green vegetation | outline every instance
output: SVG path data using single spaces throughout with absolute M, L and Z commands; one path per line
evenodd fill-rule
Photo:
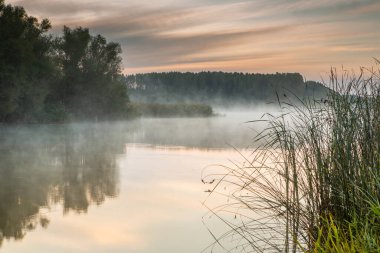
M 143 116 L 154 117 L 208 117 L 214 115 L 211 106 L 203 104 L 154 104 L 136 103 L 132 103 L 133 110 Z
M 308 98 L 313 97 L 318 99 L 326 96 L 329 90 L 320 83 L 310 81 L 304 82 L 303 77 L 297 73 L 256 74 L 216 72 L 185 73 L 173 72 L 167 73 L 154 73 L 130 75 L 125 77 L 129 90 L 131 100 L 140 102 L 157 103 L 181 103 L 184 101 L 194 103 L 202 103 L 226 106 L 238 104 L 245 105 L 260 103 L 272 102 L 276 101 L 276 92 L 286 96 L 296 95 L 301 98 Z
M 318 236 L 312 248 L 312 252 L 346 252 L 350 253 L 361 252 L 380 252 L 380 203 L 371 203 L 372 205 L 372 210 L 363 218 L 354 219 L 353 221 L 344 223 L 340 225 L 337 225 L 333 217 L 331 216 L 322 220 L 318 233 Z
M 328 89 L 319 83 L 311 81 L 305 82 L 300 74 L 295 73 L 259 74 L 228 73 L 220 72 L 182 73 L 177 72 L 141 74 L 126 76 L 121 75 L 121 49 L 119 44 L 108 41 L 101 35 L 91 35 L 88 29 L 80 27 L 74 29 L 64 27 L 62 36 L 56 37 L 47 34 L 52 25 L 46 18 L 39 22 L 35 17 L 29 16 L 23 8 L 5 4 L 4 0 L 0 0 L 0 122 L 18 122 L 22 123 L 45 122 L 62 122 L 84 120 L 95 121 L 99 120 L 120 119 L 137 116 L 138 112 L 132 110 L 137 106 L 130 105 L 129 93 L 134 101 L 146 105 L 139 105 L 140 113 L 151 116 L 178 116 L 212 115 L 212 111 L 207 106 L 169 105 L 173 104 L 208 104 L 228 106 L 238 103 L 245 105 L 275 101 L 277 92 L 285 96 L 295 95 L 304 98 L 312 96 L 318 98 L 326 96 Z
M 333 90 L 325 100 L 304 102 L 302 106 L 293 106 L 287 101 L 279 101 L 284 111 L 281 115 L 268 115 L 263 119 L 268 125 L 267 129 L 257 135 L 256 141 L 263 144 L 253 151 L 252 155 L 243 165 L 234 167 L 224 167 L 225 173 L 209 174 L 202 181 L 211 183 L 215 179 L 216 186 L 210 190 L 210 195 L 219 195 L 228 197 L 228 203 L 210 208 L 210 212 L 225 223 L 232 230 L 220 236 L 214 235 L 217 241 L 211 247 L 223 246 L 226 250 L 234 248 L 241 251 L 280 252 L 379 252 L 380 238 L 380 69 L 362 69 L 359 75 L 344 73 L 340 79 L 334 70 L 331 74 L 331 86 Z
M 28 15 L 22 7 L 16 7 L 4 4 L 4 0 L 0 0 L 0 122 L 57 122 L 82 119 L 91 120 L 125 117 L 128 112 L 128 101 L 127 90 L 121 74 L 121 47 L 115 43 L 108 43 L 102 35 L 92 36 L 86 28 L 71 29 L 65 26 L 62 37 L 54 38 L 46 33 L 51 27 L 49 20 L 45 19 L 40 22 L 35 18 Z

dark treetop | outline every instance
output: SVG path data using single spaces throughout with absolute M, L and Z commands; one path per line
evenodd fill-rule
M 105 38 L 100 35 L 94 36 L 90 35 L 89 30 L 81 27 L 73 29 L 64 27 L 62 36 L 55 38 L 46 34 L 51 26 L 49 20 L 45 19 L 40 22 L 35 18 L 27 15 L 23 8 L 4 4 L 4 0 L 0 0 L 0 122 L 41 122 L 62 121 L 74 119 L 106 119 L 118 117 L 126 114 L 128 99 L 126 87 L 120 73 L 121 67 L 120 46 L 115 43 L 108 43 Z
M 300 74 L 296 73 L 255 74 L 216 72 L 185 73 L 175 72 L 167 73 L 154 73 L 130 75 L 125 77 L 129 90 L 131 100 L 136 101 L 162 103 L 195 102 L 216 105 L 226 105 L 239 103 L 243 105 L 267 102 L 277 102 L 277 96 L 286 97 L 292 97 L 297 99 L 314 98 L 319 99 L 327 95 L 328 89 L 318 82 L 310 81 L 305 82 Z

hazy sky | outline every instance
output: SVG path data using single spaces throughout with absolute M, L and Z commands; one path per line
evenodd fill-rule
M 341 67 L 343 65 L 348 69 L 372 65 L 372 57 L 380 58 L 380 0 L 320 0 L 316 1 L 288 0 L 160 0 L 83 0 L 6 0 L 6 3 L 24 6 L 29 14 L 39 18 L 46 17 L 52 21 L 54 33 L 60 33 L 64 24 L 73 27 L 80 26 L 89 27 L 92 33 L 99 33 L 106 36 L 108 40 L 120 43 L 123 50 L 125 73 L 178 70 L 183 71 L 217 70 L 251 72 L 300 72 L 308 79 L 319 80 L 321 75 L 325 76 L 331 66 Z

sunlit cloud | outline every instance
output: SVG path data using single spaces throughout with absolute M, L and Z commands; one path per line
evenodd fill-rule
M 40 18 L 47 17 L 53 22 L 53 34 L 59 34 L 64 24 L 73 27 L 81 26 L 89 27 L 92 32 L 102 34 L 110 40 L 120 43 L 123 49 L 125 73 L 175 70 L 186 71 L 218 70 L 252 72 L 275 72 L 279 71 L 300 72 L 310 78 L 319 79 L 320 73 L 328 71 L 329 67 L 343 64 L 352 67 L 371 64 L 372 57 L 380 57 L 380 50 L 378 44 L 380 33 L 378 26 L 380 22 L 380 2 L 375 0 L 356 1 L 352 0 L 318 1 L 308 1 L 294 0 L 290 1 L 272 0 L 265 1 L 199 0 L 192 1 L 184 0 L 141 1 L 133 0 L 126 1 L 118 0 L 103 1 L 23 0 L 12 0 L 6 2 L 24 6 L 29 13 Z

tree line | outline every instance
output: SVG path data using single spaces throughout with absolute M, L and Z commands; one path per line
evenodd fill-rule
M 296 99 L 301 99 L 313 97 L 319 99 L 327 94 L 328 89 L 320 83 L 312 81 L 305 81 L 300 73 L 253 74 L 249 73 L 203 72 L 195 73 L 189 72 L 185 73 L 177 72 L 169 72 L 165 73 L 153 73 L 128 75 L 125 78 L 128 87 L 131 100 L 147 102 L 168 103 L 175 103 L 183 101 L 197 102 L 209 104 L 218 104 L 225 105 L 239 103 L 245 104 L 249 103 L 272 102 L 277 101 L 278 96 L 287 97 L 299 97 Z
M 65 26 L 61 35 L 56 37 L 48 33 L 52 26 L 48 19 L 39 20 L 27 14 L 23 7 L 9 5 L 0 0 L 0 122 L 64 122 L 76 120 L 102 120 L 126 118 L 138 114 L 130 102 L 129 95 L 133 101 L 145 104 L 161 104 L 186 103 L 216 105 L 225 105 L 239 103 L 273 102 L 280 96 L 294 95 L 300 98 L 311 97 L 324 97 L 328 91 L 322 84 L 315 82 L 305 82 L 299 73 L 253 74 L 217 72 L 184 73 L 176 72 L 139 74 L 123 76 L 121 72 L 121 48 L 119 44 L 107 41 L 102 35 L 91 35 L 88 28 L 78 27 L 73 29 Z
M 129 99 L 126 86 L 121 73 L 121 48 L 119 44 L 107 41 L 103 36 L 99 35 L 94 36 L 90 34 L 89 29 L 80 27 L 73 29 L 65 26 L 61 36 L 55 37 L 47 33 L 51 27 L 50 21 L 46 19 L 39 21 L 34 17 L 28 15 L 23 7 L 5 5 L 4 0 L 0 0 L 0 122 L 59 122 L 68 120 L 85 119 L 91 120 L 116 118 L 127 115 Z

